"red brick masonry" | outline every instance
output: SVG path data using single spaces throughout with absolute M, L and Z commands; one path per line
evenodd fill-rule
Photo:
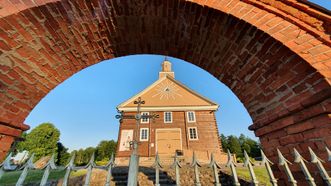
M 331 63 L 330 14 L 305 3 L 308 1 L 286 0 L 281 1 L 265 0 L 206 0 L 188 1 L 180 0 L 158 1 L 126 1 L 92 0 L 88 1 L 74 0 L 1 0 L 0 5 L 0 131 L 2 135 L 0 141 L 0 158 L 4 157 L 14 136 L 27 128 L 23 123 L 26 117 L 38 102 L 52 89 L 78 71 L 106 59 L 128 55 L 145 53 L 167 55 L 183 59 L 204 69 L 231 88 L 242 102 L 252 117 L 254 124 L 250 127 L 260 139 L 267 156 L 276 161 L 275 149 L 279 148 L 291 160 L 290 152 L 294 146 L 307 158 L 307 146 L 311 147 L 320 156 L 325 158 L 325 153 L 321 150 L 326 146 L 331 147 L 330 102 Z M 303 174 L 298 171 L 294 174 L 300 180 Z M 274 170 L 279 170 L 275 165 Z

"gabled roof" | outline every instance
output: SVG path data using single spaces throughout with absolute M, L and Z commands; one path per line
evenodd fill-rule
M 219 106 L 215 103 L 192 90 L 173 78 L 169 76 L 165 76 L 160 78 L 148 87 L 139 93 L 119 105 L 118 105 L 117 109 L 121 111 L 136 111 L 138 106 L 133 103 L 139 97 L 146 102 L 141 107 L 141 111 L 171 111 L 196 110 L 217 110 Z

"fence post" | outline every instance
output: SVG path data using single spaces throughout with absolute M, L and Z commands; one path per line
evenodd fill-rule
M 329 147 L 325 147 L 328 155 L 328 161 L 331 162 L 331 151 L 327 148 Z
M 175 169 L 176 179 L 176 185 L 179 186 L 180 186 L 180 174 L 179 169 L 182 167 L 179 162 L 177 157 L 177 153 L 175 153 L 173 165 L 172 163 L 171 168 L 174 169 Z
M 54 161 L 54 153 L 51 157 L 51 158 L 48 162 L 42 169 L 45 169 L 42 179 L 40 183 L 40 186 L 45 186 L 47 182 L 50 172 L 51 169 L 55 169 L 57 168 Z
M 244 166 L 248 167 L 249 172 L 252 179 L 252 184 L 256 186 L 257 186 L 259 182 L 258 181 L 254 172 L 252 165 L 252 163 L 246 151 L 244 149 L 244 155 L 245 159 Z
M 211 159 L 209 164 L 208 167 L 212 168 L 215 182 L 214 183 L 215 186 L 221 186 L 221 184 L 219 180 L 219 177 L 218 170 L 220 167 L 216 162 L 214 158 L 214 154 L 212 152 L 211 154 Z
M 194 167 L 195 179 L 195 186 L 201 186 L 200 180 L 199 177 L 199 172 L 198 168 L 201 167 L 201 166 L 196 157 L 195 152 L 193 152 L 192 163 L 191 162 L 191 167 Z
M 23 169 L 23 170 L 16 184 L 16 186 L 22 186 L 28 173 L 29 168 L 30 169 L 34 169 L 35 167 L 33 163 L 34 155 L 33 153 L 32 155 L 26 163 L 21 169 Z
M 69 162 L 65 168 L 66 169 L 67 169 L 64 177 L 63 180 L 62 186 L 67 186 L 69 177 L 72 169 L 73 169 L 74 166 L 75 154 L 73 154 Z
M 240 186 L 240 185 L 237 174 L 236 170 L 235 166 L 236 168 L 235 162 L 234 164 L 233 158 L 229 150 L 230 149 L 227 149 L 228 161 L 226 165 L 228 168 L 229 166 L 231 170 L 234 183 L 235 186 Z
M 158 152 L 157 152 L 155 156 L 155 161 L 153 165 L 152 166 L 154 169 L 155 167 L 155 186 L 160 186 L 159 181 L 159 171 L 161 167 L 162 169 L 162 166 L 161 166 L 159 157 Z
M 293 151 L 294 149 L 294 162 L 299 164 L 301 168 L 301 169 L 305 176 L 310 186 L 316 186 L 315 181 L 314 183 L 314 179 L 309 172 L 309 171 L 306 166 L 305 163 L 306 162 L 307 162 L 294 147 Z
M 262 150 L 261 151 L 262 160 L 261 164 L 264 164 L 267 170 L 269 176 L 270 182 L 273 186 L 278 186 L 277 181 L 277 180 L 274 176 L 274 175 L 270 166 L 270 164 L 273 165 L 273 164 L 266 156 Z
M 317 156 L 310 147 L 308 147 L 311 157 L 311 162 L 315 164 L 316 164 L 323 179 L 327 184 L 329 186 L 331 186 L 331 178 L 329 177 L 327 172 L 324 167 L 322 163 L 323 161 L 318 157 Z
M 112 152 L 111 158 L 109 162 L 106 166 L 108 174 L 107 175 L 105 186 L 110 186 L 112 174 L 112 169 L 115 165 L 115 162 L 114 155 Z
M 0 180 L 6 170 L 13 170 L 17 167 L 12 167 L 10 164 L 10 160 L 12 156 L 12 153 L 9 153 L 9 154 L 6 158 L 0 165 Z
M 292 164 L 286 159 L 285 158 L 279 150 L 278 148 L 277 151 L 279 159 L 279 164 L 280 166 L 284 166 L 286 175 L 288 176 L 288 180 L 291 184 L 293 186 L 297 186 L 297 182 L 294 178 L 288 165 L 288 164 Z
M 94 160 L 95 154 L 93 153 L 89 162 L 85 167 L 86 169 L 87 167 L 87 174 L 86 174 L 84 186 L 89 186 L 91 176 L 92 172 L 92 169 L 96 166 L 94 162 Z
M 210 158 L 210 162 L 208 166 L 208 167 L 213 169 L 214 178 L 215 180 L 214 185 L 217 186 L 221 186 L 220 180 L 218 176 L 218 169 L 221 168 L 216 162 L 214 158 L 214 153 L 211 153 Z
M 131 153 L 129 164 L 128 182 L 128 186 L 136 186 L 138 181 L 137 178 L 138 180 L 139 163 L 139 158 L 138 154 L 133 153 L 132 155 Z M 135 145 L 134 143 L 133 145 Z

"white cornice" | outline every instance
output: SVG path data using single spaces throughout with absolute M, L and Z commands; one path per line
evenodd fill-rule
M 209 106 L 184 106 L 166 107 L 141 107 L 140 110 L 143 111 L 192 111 L 203 110 L 207 110 L 214 111 L 218 109 L 218 105 L 213 105 Z M 120 111 L 137 111 L 137 107 L 118 107 L 117 109 Z

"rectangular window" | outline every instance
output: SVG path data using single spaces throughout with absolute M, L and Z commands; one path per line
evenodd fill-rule
M 147 128 L 141 128 L 140 131 L 140 141 L 148 141 L 149 137 L 149 129 Z
M 164 112 L 164 123 L 172 123 L 172 112 Z
M 189 139 L 192 140 L 198 140 L 197 127 L 191 127 L 187 128 L 189 129 Z
M 195 122 L 196 120 L 195 116 L 195 112 L 191 111 L 190 111 L 188 112 L 187 113 L 187 121 L 190 122 Z
M 141 123 L 149 123 L 149 118 L 142 118 L 141 121 Z M 142 112 L 141 115 L 144 116 L 148 116 L 149 114 L 149 112 Z

